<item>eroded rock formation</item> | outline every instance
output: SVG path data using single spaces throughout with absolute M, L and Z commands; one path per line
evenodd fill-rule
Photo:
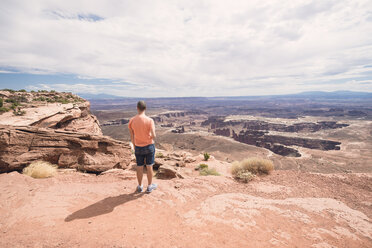
M 124 125 L 128 123 L 129 121 L 129 119 L 121 118 L 123 119 L 110 120 L 105 122 L 101 124 L 101 126 L 105 126 L 118 125 Z
M 71 93 L 51 92 L 18 92 L 0 91 L 0 95 L 6 104 L 7 111 L 3 112 L 0 112 L 0 125 L 25 126 L 31 126 L 56 129 L 61 130 L 102 135 L 99 123 L 97 119 L 90 111 L 90 103 L 76 95 Z M 23 112 L 19 115 L 14 114 L 14 111 L 10 110 L 16 108 Z
M 131 158 L 131 153 L 129 145 L 123 142 L 115 140 L 106 136 L 84 133 L 55 130 L 48 128 L 42 128 L 34 126 L 23 126 L 21 127 L 0 125 L 0 172 L 8 172 L 16 170 L 21 170 L 31 162 L 37 160 L 41 160 L 48 161 L 63 168 L 75 168 L 81 171 L 93 172 L 97 173 L 114 168 L 125 168 L 129 165 Z
M 291 125 L 287 125 L 278 123 L 270 123 L 265 121 L 255 120 L 235 120 L 225 121 L 225 117 L 213 116 L 215 117 L 210 117 L 205 121 L 201 124 L 204 126 L 210 125 L 210 128 L 213 129 L 242 125 L 243 128 L 251 130 L 265 130 L 269 131 L 290 132 L 316 132 L 320 130 L 329 129 L 334 129 L 341 128 L 349 126 L 349 124 L 339 123 L 332 121 L 320 121 L 315 123 L 309 122 L 296 123 Z
M 40 120 L 29 124 L 32 126 L 40 127 L 57 129 L 61 130 L 77 132 L 84 132 L 92 134 L 102 135 L 99 123 L 96 117 L 90 113 L 90 103 L 88 101 L 76 104 L 75 104 L 70 108 L 67 107 L 65 110 L 60 111 L 56 113 L 51 113 L 51 115 L 47 116 Z
M 206 112 L 199 110 L 190 110 L 188 111 L 168 111 L 170 112 L 161 113 L 157 115 L 151 116 L 151 118 L 153 118 L 156 123 L 161 123 L 165 120 L 169 118 L 173 118 L 189 116 L 194 115 L 200 115 L 207 114 Z
M 238 135 L 233 131 L 232 137 L 236 140 L 243 143 L 254 145 L 259 147 L 263 147 L 283 156 L 290 156 L 301 157 L 300 153 L 295 149 L 286 146 L 299 146 L 312 149 L 327 150 L 340 150 L 340 142 L 327 140 L 292 137 L 276 135 L 269 135 L 267 131 L 246 130 L 242 130 Z
M 340 142 L 335 141 L 297 137 L 292 137 L 281 135 L 275 135 L 269 134 L 269 131 L 286 132 L 296 133 L 299 132 L 316 132 L 325 129 L 334 129 L 349 126 L 348 124 L 338 123 L 334 121 L 322 121 L 314 123 L 309 122 L 295 123 L 291 125 L 288 125 L 280 123 L 274 123 L 258 120 L 230 120 L 226 121 L 224 116 L 212 116 L 202 123 L 203 126 L 210 126 L 211 131 L 217 135 L 228 137 L 231 137 L 240 142 L 265 148 L 270 150 L 277 154 L 288 156 L 299 157 L 302 155 L 294 148 L 288 146 L 299 146 L 312 149 L 327 150 L 340 150 Z M 240 131 L 238 134 L 234 131 Z

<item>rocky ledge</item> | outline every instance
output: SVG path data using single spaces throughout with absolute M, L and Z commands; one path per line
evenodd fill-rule
M 0 98 L 2 99 L 3 103 L 2 111 L 0 111 L 0 125 L 25 126 L 31 126 L 56 129 L 61 130 L 77 132 L 84 132 L 92 134 L 103 135 L 97 118 L 90 113 L 90 102 L 71 93 L 51 92 L 22 92 L 0 91 Z
M 74 168 L 83 171 L 97 173 L 105 171 L 114 168 L 127 168 L 130 163 L 131 157 L 131 152 L 129 144 L 104 136 L 84 133 L 55 130 L 48 128 L 44 128 L 33 126 L 18 126 L 0 125 L 0 173 L 21 170 L 30 163 L 37 160 L 42 160 L 50 162 L 57 165 L 62 168 Z

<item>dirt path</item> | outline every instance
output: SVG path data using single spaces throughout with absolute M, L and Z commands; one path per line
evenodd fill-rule
M 57 177 L 46 179 L 33 179 L 15 172 L 0 175 L 0 247 L 372 247 L 372 174 L 334 174 L 328 175 L 304 173 L 292 171 L 275 171 L 270 175 L 256 180 L 248 184 L 238 183 L 228 177 L 221 176 L 195 177 L 185 179 L 157 180 L 160 188 L 150 194 L 133 194 L 136 184 L 133 171 L 122 174 L 110 174 L 98 176 L 78 173 L 60 173 Z

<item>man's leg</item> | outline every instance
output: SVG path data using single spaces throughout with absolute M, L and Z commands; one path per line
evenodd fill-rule
M 153 172 L 153 167 L 152 165 L 150 166 L 146 166 L 147 173 L 148 185 L 151 185 L 152 184 Z
M 143 167 L 145 166 L 137 166 L 136 170 L 137 174 L 138 185 L 140 186 L 142 185 L 143 173 Z

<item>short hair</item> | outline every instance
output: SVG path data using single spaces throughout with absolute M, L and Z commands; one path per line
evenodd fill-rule
M 137 105 L 137 109 L 141 111 L 147 110 L 146 109 L 146 103 L 145 102 L 141 100 L 142 101 L 138 101 Z

